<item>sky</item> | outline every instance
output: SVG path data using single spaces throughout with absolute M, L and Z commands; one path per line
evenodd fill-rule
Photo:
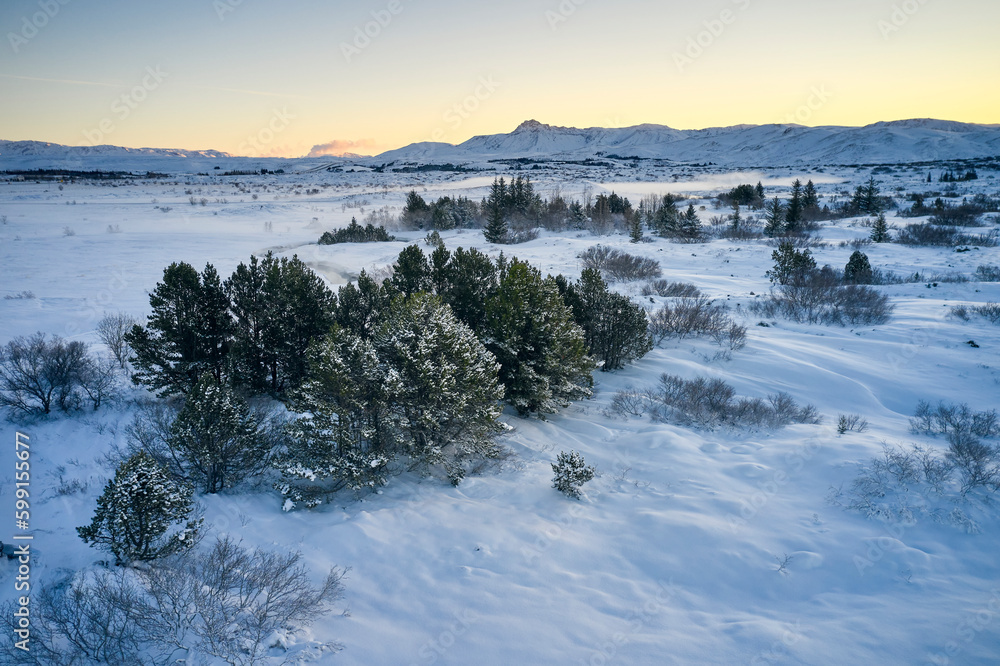
M 878 121 L 928 117 L 984 124 L 1000 124 L 1000 4 L 993 0 L 716 0 L 695 3 L 666 0 L 511 0 L 485 3 L 451 0 L 274 1 L 258 0 L 5 0 L 0 7 L 0 139 L 45 141 L 65 144 L 222 150 L 237 155 L 292 157 L 341 153 L 375 154 L 422 140 L 458 143 L 476 135 L 509 132 L 526 119 L 573 127 L 620 127 L 649 123 L 689 129 L 746 124 L 863 125 Z

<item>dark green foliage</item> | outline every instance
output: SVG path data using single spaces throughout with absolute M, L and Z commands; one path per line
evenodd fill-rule
M 363 269 L 356 282 L 341 286 L 338 292 L 337 303 L 334 318 L 337 325 L 346 330 L 365 339 L 370 338 L 379 325 L 391 302 L 392 296 L 385 286 L 376 282 Z
M 891 242 L 891 237 L 889 231 L 888 224 L 884 213 L 880 212 L 872 224 L 872 230 L 870 236 L 870 240 L 875 243 L 886 243 Z
M 273 443 L 264 418 L 250 409 L 246 402 L 234 394 L 227 386 L 217 384 L 208 376 L 204 376 L 188 395 L 183 406 L 172 425 L 167 445 L 170 456 L 162 456 L 176 476 L 186 479 L 201 486 L 204 492 L 212 494 L 233 486 L 251 475 L 259 473 L 268 466 Z
M 786 208 L 785 223 L 785 232 L 793 234 L 801 232 L 804 217 L 803 187 L 800 180 L 796 179 L 793 184 L 791 196 Z
M 134 326 L 127 339 L 135 354 L 133 363 L 136 369 L 133 380 L 165 395 L 188 392 L 197 382 L 200 375 L 207 372 L 218 382 L 222 381 L 234 323 L 229 312 L 229 301 L 213 266 L 209 263 L 200 275 L 187 263 L 174 263 L 165 269 L 162 282 L 158 283 L 149 300 L 153 311 L 146 326 Z
M 806 219 L 814 219 L 820 214 L 819 197 L 813 181 L 809 179 L 804 188 L 802 198 L 803 214 Z
M 508 190 L 503 177 L 495 180 L 491 187 L 490 195 L 484 206 L 487 223 L 484 229 L 484 237 L 487 242 L 498 244 L 507 242 L 509 230 L 507 222 L 507 212 Z
M 278 395 L 300 384 L 306 373 L 305 352 L 312 340 L 325 334 L 333 323 L 336 306 L 336 297 L 313 271 L 296 257 L 276 259 L 269 252 L 261 261 L 252 256 L 249 265 L 240 264 L 225 285 L 231 304 L 231 310 L 235 324 L 231 360 L 235 383 L 256 392 L 269 391 Z
M 77 528 L 78 534 L 86 543 L 103 548 L 113 553 L 119 566 L 134 561 L 151 561 L 189 548 L 196 543 L 202 520 L 190 518 L 194 508 L 191 489 L 176 485 L 147 453 L 140 451 L 121 464 L 116 471 L 114 479 L 108 482 L 100 498 L 91 525 Z M 184 525 L 179 530 L 170 530 L 178 524 Z
M 859 251 L 855 251 L 851 256 L 844 270 L 844 282 L 850 284 L 871 284 L 873 277 L 873 271 L 868 258 L 865 254 Z
M 783 236 L 785 232 L 785 225 L 786 213 L 784 205 L 778 197 L 776 197 L 765 205 L 765 221 L 764 234 L 771 238 Z
M 474 248 L 467 251 L 460 247 L 451 256 L 443 270 L 436 269 L 435 278 L 437 292 L 444 302 L 450 306 L 456 317 L 482 337 L 486 313 L 486 303 L 498 287 L 498 269 L 488 256 Z
M 645 311 L 626 296 L 614 292 L 610 292 L 599 271 L 594 269 L 585 269 L 579 281 L 571 285 L 566 284 L 565 279 L 556 278 L 566 304 L 571 307 L 575 321 L 583 329 L 588 352 L 601 366 L 604 371 L 620 369 L 628 362 L 643 356 L 652 349 L 652 340 L 649 333 Z
M 420 292 L 429 292 L 433 287 L 431 266 L 420 247 L 416 245 L 410 245 L 399 254 L 394 266 L 394 271 L 389 283 L 394 291 L 407 297 Z
M 538 270 L 514 258 L 502 266 L 499 287 L 487 304 L 484 339 L 488 348 L 501 364 L 500 377 L 506 389 L 506 398 L 517 410 L 520 415 L 551 412 L 573 400 L 589 396 L 594 362 L 587 355 L 583 332 L 573 321 L 573 313 L 563 302 L 554 279 L 543 279 Z
M 816 269 L 816 263 L 808 249 L 800 251 L 795 248 L 793 243 L 786 241 L 779 244 L 778 249 L 772 253 L 772 259 L 775 263 L 774 267 L 766 273 L 772 283 L 783 285 L 788 285 L 801 280 Z
M 402 220 L 403 224 L 410 228 L 421 229 L 428 223 L 432 216 L 431 208 L 427 203 L 415 190 L 411 190 L 407 195 L 402 214 Z
M 581 488 L 583 484 L 593 479 L 596 471 L 593 466 L 587 466 L 582 455 L 575 451 L 567 453 L 562 451 L 558 454 L 556 463 L 551 464 L 554 474 L 552 487 L 574 499 L 580 499 L 582 495 Z
M 849 210 L 856 215 L 877 215 L 885 210 L 886 204 L 881 195 L 879 185 L 872 175 L 866 185 L 859 185 L 856 189 L 853 198 L 849 205 Z
M 734 204 L 747 207 L 758 208 L 763 205 L 763 194 L 764 188 L 759 182 L 756 187 L 749 184 L 743 184 L 733 188 L 729 192 L 718 195 L 719 202 L 724 206 L 732 207 Z
M 319 245 L 327 245 L 345 243 L 389 242 L 396 240 L 382 226 L 376 227 L 370 223 L 363 227 L 358 223 L 353 217 L 350 226 L 331 232 L 324 232 L 319 241 Z

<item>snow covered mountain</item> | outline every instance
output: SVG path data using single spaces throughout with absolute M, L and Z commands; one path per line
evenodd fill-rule
M 53 143 L 34 141 L 16 141 L 0 140 L 0 157 L 51 157 L 69 159 L 76 157 L 113 157 L 136 156 L 202 158 L 220 158 L 231 157 L 228 153 L 212 150 L 193 150 L 150 148 L 131 148 L 108 145 L 84 146 L 69 146 Z
M 582 129 L 552 126 L 529 119 L 510 133 L 474 137 L 458 145 L 438 143 L 420 143 L 378 155 L 377 160 L 456 161 L 514 158 L 582 159 L 609 155 L 665 159 L 686 162 L 713 162 L 721 165 L 744 166 L 776 166 L 806 163 L 818 164 L 891 163 L 1000 156 L 1000 126 L 972 124 L 926 119 L 874 123 L 864 127 L 780 125 L 746 125 L 698 130 L 677 130 L 666 126 L 646 124 L 624 128 L 592 128 Z

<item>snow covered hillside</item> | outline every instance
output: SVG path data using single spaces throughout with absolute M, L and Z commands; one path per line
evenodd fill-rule
M 811 251 L 818 264 L 842 269 L 858 246 L 878 269 L 923 279 L 875 287 L 896 305 L 891 322 L 877 326 L 829 326 L 761 316 L 750 309 L 769 292 L 773 246 L 763 239 L 630 243 L 626 233 L 597 236 L 583 230 L 542 231 L 535 240 L 514 246 L 486 244 L 481 230 L 455 229 L 439 233 L 448 249 L 476 247 L 493 257 L 514 255 L 547 273 L 581 277 L 580 253 L 598 243 L 658 261 L 666 280 L 693 284 L 749 329 L 747 347 L 726 355 L 708 339 L 670 340 L 621 371 L 594 374 L 594 396 L 544 419 L 502 415 L 515 459 L 451 486 L 445 479 L 403 473 L 378 492 L 358 498 L 346 491 L 317 509 L 286 512 L 269 482 L 199 496 L 210 532 L 279 551 L 300 550 L 317 583 L 331 566 L 349 567 L 343 601 L 308 629 L 273 638 L 272 663 L 410 664 L 996 664 L 1000 658 L 1000 494 L 984 493 L 990 502 L 887 481 L 882 519 L 846 508 L 859 469 L 889 446 L 918 444 L 943 456 L 946 439 L 909 430 L 918 402 L 966 404 L 977 412 L 997 409 L 1000 396 L 1000 327 L 983 317 L 957 318 L 952 307 L 1000 302 L 1000 283 L 974 279 L 978 266 L 1000 264 L 1000 249 L 861 244 L 871 231 L 863 217 L 823 222 Z M 319 236 L 375 212 L 395 220 L 410 189 L 430 201 L 442 196 L 484 199 L 496 173 L 327 172 L 331 159 L 286 161 L 284 174 L 235 176 L 193 175 L 257 162 L 210 153 L 175 157 L 20 153 L 0 145 L 0 168 L 73 168 L 168 172 L 166 178 L 105 181 L 0 177 L 0 344 L 40 330 L 101 348 L 95 328 L 104 311 L 150 314 L 149 295 L 170 263 L 213 264 L 224 277 L 253 254 L 297 255 L 333 287 L 390 265 L 408 244 L 424 244 L 425 231 L 394 231 L 394 242 L 319 246 Z M 703 224 L 730 211 L 713 207 L 713 197 L 739 184 L 761 182 L 768 198 L 787 197 L 794 179 L 813 180 L 825 204 L 843 200 L 873 175 L 872 169 L 819 165 L 969 158 L 1000 154 L 1000 128 L 909 120 L 860 128 L 748 127 L 686 132 L 651 126 L 611 130 L 577 130 L 526 123 L 509 135 L 475 138 L 457 147 L 412 147 L 374 158 L 375 165 L 392 160 L 484 162 L 495 157 L 620 155 L 770 167 L 749 171 L 609 162 L 608 166 L 563 165 L 530 171 L 539 192 L 575 199 L 614 192 L 637 204 L 647 194 L 688 196 Z M 8 544 L 15 531 L 15 435 L 24 432 L 31 442 L 32 595 L 108 558 L 79 540 L 75 528 L 89 522 L 104 485 L 114 473 L 106 454 L 123 445 L 142 389 L 128 386 L 123 400 L 99 410 L 0 425 L 0 539 Z M 655 386 L 662 374 L 723 379 L 742 397 L 784 393 L 817 409 L 824 421 L 775 429 L 697 428 L 612 411 L 616 392 Z M 925 166 L 882 168 L 874 176 L 902 207 L 907 193 L 953 189 L 951 201 L 1000 193 L 995 162 L 970 182 L 928 184 Z M 551 462 L 574 449 L 599 471 L 578 502 L 553 490 Z M 0 559 L 0 601 L 15 599 L 16 562 Z M 642 282 L 614 284 L 614 289 L 653 309 L 670 299 L 641 294 Z M 837 433 L 841 414 L 867 418 L 867 431 Z M 927 220 L 888 214 L 897 229 Z M 999 219 L 988 213 L 978 234 L 994 230 Z

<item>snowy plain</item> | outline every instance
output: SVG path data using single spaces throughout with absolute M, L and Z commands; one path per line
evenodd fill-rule
M 457 489 L 439 478 L 397 477 L 382 492 L 359 499 L 347 493 L 320 509 L 283 513 L 278 495 L 265 486 L 201 498 L 212 534 L 231 534 L 248 544 L 301 551 L 318 579 L 331 565 L 350 567 L 344 601 L 274 654 L 307 664 L 995 664 L 1000 658 L 1000 542 L 996 506 L 964 507 L 979 524 L 978 534 L 925 518 L 913 524 L 879 522 L 830 502 L 831 488 L 848 487 L 863 464 L 889 444 L 920 443 L 943 451 L 945 441 L 909 433 L 908 419 L 919 401 L 965 403 L 977 410 L 994 409 L 1000 396 L 1000 329 L 983 319 L 966 322 L 947 316 L 953 304 L 1000 302 L 1000 283 L 918 283 L 878 287 L 890 295 L 897 311 L 886 326 L 854 328 L 763 321 L 747 307 L 768 289 L 771 247 L 760 241 L 676 245 L 661 239 L 633 246 L 624 235 L 598 237 L 584 231 L 548 232 L 520 246 L 489 246 L 477 230 L 441 232 L 448 248 L 477 247 L 496 257 L 501 250 L 537 265 L 545 273 L 580 276 L 579 252 L 599 243 L 657 259 L 670 281 L 692 282 L 749 328 L 749 345 L 726 361 L 708 341 L 669 342 L 619 372 L 595 374 L 595 395 L 543 420 L 503 415 L 518 463 L 464 481 Z M 307 160 L 279 175 L 230 177 L 185 175 L 127 183 L 0 181 L 0 343 L 38 330 L 99 345 L 94 325 L 105 310 L 148 314 L 148 295 L 170 262 L 213 263 L 224 277 L 252 254 L 298 255 L 336 287 L 364 270 L 387 266 L 408 243 L 422 243 L 423 232 L 397 232 L 398 242 L 318 247 L 318 236 L 384 205 L 397 215 L 408 189 L 429 199 L 446 194 L 482 198 L 493 175 L 310 172 Z M 106 558 L 80 541 L 73 528 L 87 523 L 110 471 L 101 461 L 113 444 L 122 444 L 131 413 L 125 403 L 101 411 L 22 424 L 0 423 L 0 540 L 13 533 L 14 432 L 31 436 L 34 545 L 33 585 L 45 586 Z M 661 374 L 720 377 L 754 398 L 781 390 L 818 408 L 824 423 L 762 432 L 705 431 L 606 413 L 617 390 L 653 385 Z M 713 209 L 709 198 L 739 183 L 762 181 L 769 195 L 786 196 L 792 179 L 813 179 L 826 203 L 868 180 L 871 169 L 796 167 L 734 173 L 719 169 L 597 169 L 568 165 L 532 175 L 543 196 L 558 186 L 567 197 L 613 190 L 637 203 L 644 194 L 674 192 L 694 197 L 703 221 L 727 211 Z M 873 266 L 905 275 L 971 275 L 979 264 L 1000 263 L 1000 249 L 909 248 L 892 244 L 865 247 Z M 574 448 L 600 471 L 579 503 L 552 490 L 550 462 Z M 853 250 L 839 243 L 869 235 L 859 219 L 826 223 L 820 234 L 830 245 L 812 250 L 819 263 L 843 267 Z M 886 193 L 933 189 L 921 167 L 877 175 Z M 837 435 L 837 415 L 859 413 L 872 424 L 868 432 Z M 980 181 L 957 186 L 962 193 L 997 193 L 996 172 L 982 171 Z M 0 561 L 0 600 L 13 598 L 13 564 Z M 635 283 L 615 287 L 653 307 Z M 86 484 L 83 493 L 59 494 L 70 480 Z M 329 640 L 344 646 L 336 655 L 314 647 Z

